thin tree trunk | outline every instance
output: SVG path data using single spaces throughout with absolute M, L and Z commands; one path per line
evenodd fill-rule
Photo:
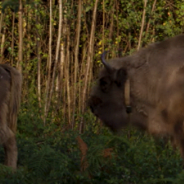
M 49 107 L 48 108 L 49 103 L 48 105 L 49 92 L 50 82 L 51 74 L 51 70 L 52 54 L 52 0 L 50 0 L 50 21 L 49 25 L 50 23 L 49 28 L 49 55 L 47 67 L 48 67 L 48 77 L 46 83 L 46 94 L 45 101 L 44 116 L 44 124 L 45 126 L 47 115 L 48 115 L 48 111 Z
M 102 33 L 103 31 L 102 36 L 102 53 L 104 51 L 104 47 L 105 37 L 104 33 L 105 31 L 105 1 L 103 0 L 103 28 Z
M 82 53 L 81 66 L 79 80 L 80 80 L 79 87 L 78 92 L 79 90 L 78 94 L 79 92 L 79 100 L 78 98 L 79 102 L 78 106 L 79 108 L 79 114 L 82 115 L 81 112 L 82 114 L 82 105 L 83 107 L 82 100 L 82 96 L 83 82 L 82 82 L 84 79 L 84 74 L 86 70 L 86 66 L 85 61 L 87 57 L 87 53 L 88 47 L 87 43 L 85 43 L 82 49 Z
M 109 36 L 109 40 L 112 40 L 113 29 L 114 23 L 114 16 L 115 2 L 112 9 L 112 11 L 110 21 L 110 27 Z
M 116 0 L 116 12 L 115 10 L 116 14 L 116 17 L 118 17 L 119 13 L 120 9 L 119 11 L 119 3 L 118 2 L 120 1 Z M 119 22 L 117 18 L 116 20 L 116 24 L 117 30 L 116 37 L 118 38 L 120 34 L 119 31 Z M 116 57 L 116 53 L 113 49 L 114 52 L 112 52 L 112 57 Z M 117 48 L 119 48 L 119 41 L 116 45 Z
M 61 38 L 62 18 L 62 4 L 61 0 L 58 0 L 59 6 L 59 22 L 58 35 L 56 48 L 55 61 L 53 69 L 52 78 L 50 90 L 50 94 L 48 100 L 48 109 L 49 111 L 50 104 L 52 97 L 54 86 L 55 77 L 56 73 L 56 68 L 58 64 L 59 53 L 60 47 Z
M 1 13 L 0 22 L 0 32 L 1 34 L 3 24 L 4 14 L 5 13 Z
M 129 52 L 132 48 L 131 41 L 131 32 L 129 30 L 128 37 L 128 42 Z M 126 51 L 125 52 L 126 54 Z
M 62 94 L 64 94 L 63 97 L 65 94 L 65 89 L 63 80 L 64 72 L 64 62 L 65 58 L 64 55 L 65 57 L 64 52 L 64 45 L 62 42 L 61 46 L 60 51 L 59 69 L 59 73 L 57 78 L 58 82 L 58 99 L 57 108 L 59 109 L 61 105 L 62 98 Z M 65 105 L 63 105 L 62 108 L 63 110 L 61 116 L 62 114 L 62 119 L 65 123 Z
M 37 31 L 36 43 L 37 53 L 37 61 L 38 59 L 37 68 L 37 91 L 38 97 L 39 107 L 41 107 L 41 57 L 40 53 L 41 49 L 40 38 L 40 34 L 38 29 Z M 39 25 L 40 23 L 40 21 L 38 15 L 38 3 L 36 3 L 35 8 L 36 11 L 35 12 L 36 16 L 35 14 L 36 18 L 36 24 Z
M 68 76 L 70 74 L 67 74 L 68 68 L 68 57 L 66 54 L 66 53 L 68 54 L 68 48 L 67 43 L 68 45 L 68 39 L 67 34 L 68 36 L 67 21 L 67 17 L 65 16 L 63 16 L 62 30 L 63 40 L 61 44 L 60 54 L 59 69 L 59 77 L 58 75 L 59 81 L 59 97 L 58 106 L 62 103 L 60 102 L 65 102 L 61 105 L 62 107 L 62 119 L 65 123 L 66 122 L 67 114 L 67 82 L 69 82 Z M 63 6 L 63 14 L 66 15 L 67 13 L 67 6 Z
M 150 41 L 155 42 L 155 26 L 152 31 L 152 40 Z
M 3 55 L 4 51 L 5 37 L 5 27 L 3 30 L 1 42 L 1 50 L 0 63 L 4 62 L 3 61 L 4 56 Z
M 66 84 L 67 100 L 67 116 L 69 125 L 71 126 L 71 100 L 70 85 L 70 77 L 69 73 L 70 74 L 69 70 L 70 66 L 70 49 L 69 51 L 70 43 L 70 32 L 69 27 L 68 25 L 67 32 L 67 41 L 66 60 L 65 75 Z
M 58 103 L 61 99 L 62 94 L 63 82 L 64 68 L 64 59 L 65 59 L 64 55 L 65 57 L 64 52 L 64 45 L 62 42 L 60 50 L 60 58 L 58 68 L 59 66 L 59 73 L 57 77 L 58 79 L 57 78 L 58 82 Z
M 14 57 L 14 36 L 15 22 L 15 12 L 12 12 L 13 17 L 12 20 L 12 33 L 11 46 L 11 65 L 13 65 Z
M 23 12 L 22 14 L 23 10 L 22 0 L 19 0 L 19 13 L 18 11 L 19 17 L 19 29 L 18 27 L 19 33 L 19 42 L 18 55 L 18 59 L 17 68 L 20 69 L 18 70 L 22 72 L 22 68 L 23 56 L 23 18 L 22 20 Z
M 75 124 L 75 118 L 76 104 L 76 100 L 77 88 L 78 90 L 77 85 L 78 87 L 77 82 L 77 80 L 79 68 L 78 64 L 79 50 L 80 35 L 81 27 L 81 19 L 82 9 L 82 5 L 81 0 L 79 0 L 78 3 L 78 14 L 77 23 L 76 34 L 75 51 L 74 55 L 75 55 L 74 73 L 74 86 L 73 93 L 74 91 L 73 96 L 73 110 L 72 129 L 74 128 Z
M 89 32 L 87 28 L 88 26 L 87 27 L 86 17 L 86 13 L 83 9 L 82 13 L 83 15 L 84 26 L 86 29 L 85 28 L 86 33 L 86 37 L 88 38 L 86 42 L 84 43 L 82 47 L 80 67 L 79 70 L 79 80 L 80 82 L 78 88 L 78 92 L 79 96 L 78 101 L 78 113 L 81 117 L 82 113 L 82 109 L 83 103 L 82 105 L 82 100 L 83 96 L 82 98 L 84 80 L 84 76 L 86 71 L 86 67 L 87 53 L 89 45 L 88 43 L 89 41 L 89 36 L 90 38 Z M 78 126 L 78 129 L 80 129 L 80 123 Z
M 84 85 L 82 97 L 82 114 L 84 114 L 86 103 L 86 94 L 89 82 L 89 80 L 88 82 L 91 66 L 91 65 L 93 57 L 94 40 L 95 27 L 96 23 L 96 18 L 97 10 L 98 0 L 96 0 L 95 3 L 93 13 L 91 29 L 89 44 L 89 49 L 88 53 L 86 69 L 84 81 Z M 79 132 L 82 133 L 83 131 L 84 125 L 84 121 L 82 117 L 80 124 L 80 127 Z
M 62 58 L 63 52 L 62 54 L 63 48 L 63 43 L 61 43 L 61 36 L 60 36 L 60 40 L 59 42 L 60 46 L 58 52 L 58 57 L 60 54 L 60 58 L 59 60 L 59 56 L 57 60 L 58 60 L 58 75 L 56 77 L 56 87 L 57 97 L 58 101 L 60 99 L 59 92 L 61 90 L 60 87 L 59 83 L 60 85 L 59 75 L 62 75 L 62 79 L 63 77 L 63 62 Z M 60 33 L 61 35 L 62 29 L 63 17 L 63 13 L 62 0 L 58 0 L 59 6 L 59 27 Z
M 140 33 L 139 38 L 137 49 L 138 51 L 141 46 L 142 36 L 144 28 L 145 18 L 147 4 L 147 0 L 144 0 L 144 7 L 142 16 L 142 20 Z
M 1 63 L 2 63 L 3 53 L 3 49 L 4 45 L 3 40 L 5 40 L 4 30 L 2 33 L 3 21 L 4 17 L 4 13 L 1 13 L 0 22 L 0 38 L 2 39 L 1 44 L 0 53 L 1 51 L 0 62 Z
M 154 0 L 152 7 L 151 13 L 151 17 L 152 16 L 155 9 L 156 4 L 157 0 Z M 150 19 L 149 19 L 146 30 L 146 36 L 147 34 L 149 29 L 150 23 Z

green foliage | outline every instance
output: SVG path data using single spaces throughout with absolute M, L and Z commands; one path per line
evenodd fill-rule
M 130 53 L 137 47 L 141 26 L 143 9 L 143 1 L 129 0 L 124 0 L 116 2 L 116 6 L 119 8 L 115 8 L 113 13 L 114 3 L 109 0 L 105 0 L 105 14 L 107 21 L 111 16 L 113 14 L 113 19 L 115 26 L 113 30 L 112 36 L 113 37 L 109 38 L 110 31 L 109 24 L 107 22 L 108 27 L 105 27 L 105 40 L 102 40 L 102 32 L 96 32 L 96 41 L 97 39 L 99 44 L 101 42 L 105 44 L 105 48 L 108 48 L 112 53 L 117 51 L 119 49 L 125 49 L 125 54 Z M 156 4 L 155 9 L 152 11 L 154 1 L 148 1 L 147 4 L 145 21 L 142 38 L 142 46 L 144 46 L 151 42 L 156 41 L 160 41 L 166 38 L 179 34 L 183 32 L 183 13 L 184 1 L 175 1 L 172 6 L 168 1 L 157 1 Z M 99 8 L 99 12 L 102 13 L 103 9 L 102 7 L 103 3 L 101 3 Z M 101 52 L 102 47 L 97 47 L 98 49 L 97 53 Z M 97 28 L 99 25 L 99 31 L 102 25 L 97 23 Z M 95 57 L 99 57 L 98 53 Z M 128 46 L 127 50 L 125 48 Z
M 14 12 L 18 12 L 19 8 L 19 0 L 5 0 L 4 2 L 3 0 L 2 7 L 2 12 L 4 13 L 6 8 L 8 8 L 8 7 Z
M 34 110 L 34 118 L 39 116 L 39 112 L 33 109 L 33 110 L 26 113 L 27 115 L 26 123 L 22 123 L 25 121 L 25 112 L 21 110 L 19 118 L 19 131 L 17 138 L 19 152 L 18 163 L 18 168 L 17 172 L 13 174 L 10 169 L 0 164 L 0 179 L 1 183 L 26 184 L 36 183 L 43 184 L 66 184 L 70 183 L 75 184 L 84 184 L 89 183 L 96 184 L 100 183 L 105 184 L 115 184 L 119 183 L 128 184 L 132 183 L 133 184 L 181 184 L 183 180 L 182 161 L 178 152 L 173 150 L 170 144 L 164 144 L 162 139 L 158 140 L 156 145 L 153 138 L 131 128 L 128 128 L 122 131 L 121 135 L 114 135 L 107 129 L 103 127 L 100 131 L 100 134 L 96 132 L 96 127 L 91 126 L 93 119 L 88 118 L 89 128 L 80 136 L 86 144 L 88 149 L 86 154 L 87 166 L 84 170 L 81 170 L 81 151 L 76 138 L 79 136 L 78 131 L 62 131 L 54 126 L 50 128 L 42 126 L 41 131 L 35 126 L 41 124 L 41 120 L 37 119 L 31 119 L 30 116 Z M 111 149 L 110 155 L 104 156 L 106 149 Z M 0 155 L 3 155 L 3 149 L 0 150 Z M 22 108 L 25 108 L 23 104 Z
M 183 184 L 184 182 L 184 172 L 183 170 L 180 174 L 179 172 L 177 179 L 176 178 L 175 182 L 172 183 L 177 184 Z

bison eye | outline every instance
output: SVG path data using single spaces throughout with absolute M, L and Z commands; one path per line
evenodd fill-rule
M 101 90 L 105 93 L 107 93 L 109 90 L 111 86 L 112 82 L 110 77 L 104 77 L 100 79 L 100 84 Z

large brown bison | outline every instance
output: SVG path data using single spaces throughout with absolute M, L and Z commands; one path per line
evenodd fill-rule
M 117 131 L 128 124 L 128 123 L 136 126 L 148 132 L 153 135 L 170 136 L 174 142 L 180 149 L 182 157 L 184 158 L 184 35 L 180 35 L 161 42 L 152 44 L 140 50 L 132 55 L 121 58 L 112 59 L 111 61 L 107 63 L 104 58 L 104 54 L 102 54 L 102 62 L 104 67 L 100 73 L 97 83 L 92 90 L 89 101 L 89 105 L 94 115 L 101 119 L 103 123 L 113 131 Z
M 17 157 L 18 153 L 17 148 L 15 135 L 17 126 L 17 113 L 19 108 L 20 100 L 21 88 L 22 78 L 20 73 L 14 68 L 4 64 L 0 64 L 0 144 L 4 145 L 5 155 L 5 163 L 6 165 L 11 167 L 16 170 L 17 164 Z

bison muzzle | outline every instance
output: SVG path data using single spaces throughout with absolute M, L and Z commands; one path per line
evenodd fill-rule
M 101 119 L 103 123 L 113 131 L 117 131 L 128 124 L 133 125 L 146 131 L 153 135 L 170 136 L 174 142 L 180 149 L 182 157 L 184 158 L 184 35 L 179 35 L 161 42 L 155 43 L 141 49 L 132 55 L 113 59 L 108 62 L 105 61 L 104 54 L 102 54 L 102 62 L 104 66 L 100 73 L 96 84 L 92 90 L 89 101 L 89 105 L 94 115 Z

